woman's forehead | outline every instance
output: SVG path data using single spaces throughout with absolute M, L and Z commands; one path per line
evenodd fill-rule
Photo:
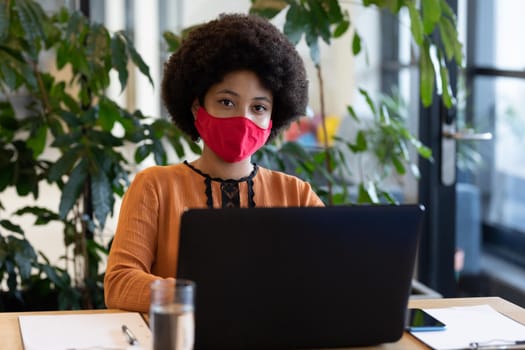
M 248 95 L 252 95 L 254 96 L 272 98 L 272 92 L 264 86 L 261 80 L 255 72 L 248 70 L 238 70 L 226 74 L 220 82 L 212 85 L 208 91 L 210 93 L 223 93 L 242 96 Z

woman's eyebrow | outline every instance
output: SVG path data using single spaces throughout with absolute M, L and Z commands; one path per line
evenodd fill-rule
M 231 95 L 236 97 L 240 97 L 240 94 L 232 90 L 228 89 L 224 89 L 220 90 L 216 93 L 223 93 Z M 253 98 L 252 99 L 252 100 L 265 101 L 269 103 L 272 103 L 272 99 L 270 97 L 264 96 L 258 96 Z

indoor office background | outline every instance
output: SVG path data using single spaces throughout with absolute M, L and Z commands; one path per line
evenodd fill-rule
M 525 44 L 519 34 L 524 25 L 519 16 L 525 9 L 523 0 L 447 0 L 457 10 L 458 27 L 466 59 L 466 69 L 451 71 L 457 99 L 457 108 L 446 112 L 436 97 L 431 108 L 422 108 L 419 103 L 418 68 L 409 30 L 407 12 L 396 17 L 357 5 L 355 1 L 339 1 L 349 11 L 353 23 L 363 37 L 365 55 L 351 56 L 351 35 L 346 35 L 321 48 L 327 115 L 342 118 L 338 133 L 352 133 L 353 125 L 348 117 L 346 105 L 352 105 L 359 114 L 367 114 L 366 104 L 356 90 L 363 87 L 375 97 L 396 90 L 407 108 L 407 122 L 410 130 L 432 149 L 434 161 L 419 160 L 422 178 L 418 181 L 410 175 L 392 182 L 393 188 L 406 203 L 424 202 L 427 211 L 417 268 L 417 279 L 444 296 L 469 296 L 498 295 L 525 307 L 525 153 L 525 105 L 521 96 L 525 96 Z M 80 8 L 94 21 L 103 23 L 111 30 L 125 29 L 133 39 L 137 49 L 148 65 L 154 81 L 154 88 L 139 74 L 132 75 L 129 87 L 121 94 L 118 83 L 108 89 L 108 94 L 122 105 L 154 117 L 164 115 L 159 90 L 163 64 L 168 54 L 161 35 L 166 29 L 177 33 L 182 29 L 214 18 L 222 12 L 247 12 L 251 4 L 249 0 L 208 1 L 204 0 L 180 1 L 161 0 L 55 1 L 40 1 L 45 8 L 51 10 L 61 6 Z M 51 258 L 58 260 L 63 251 L 61 229 L 54 230 L 48 225 L 43 233 L 39 227 L 26 231 L 32 243 Z M 310 106 L 313 116 L 319 111 L 319 94 L 316 74 L 305 44 L 300 42 L 298 48 L 305 60 L 310 82 Z M 58 205 L 59 197 L 53 188 L 42 189 L 40 204 L 44 206 Z M 117 202 L 114 216 L 107 225 L 102 241 L 108 241 L 114 231 L 119 207 Z M 15 207 L 24 199 L 17 198 L 13 191 L 1 194 L 13 198 L 4 202 Z M 278 16 L 273 22 L 281 27 L 284 19 Z M 136 171 L 153 163 L 147 161 L 138 166 Z

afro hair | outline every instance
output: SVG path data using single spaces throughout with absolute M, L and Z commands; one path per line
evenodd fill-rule
M 222 81 L 226 74 L 239 70 L 251 70 L 258 76 L 264 86 L 273 93 L 272 128 L 269 140 L 275 137 L 295 119 L 305 114 L 308 96 L 308 83 L 303 62 L 292 43 L 272 24 L 265 19 L 256 15 L 232 14 L 223 14 L 216 19 L 199 26 L 192 30 L 177 51 L 171 55 L 165 65 L 162 86 L 162 99 L 174 123 L 194 140 L 199 140 L 199 133 L 195 127 L 191 107 L 196 98 L 202 102 L 206 93 L 211 86 Z

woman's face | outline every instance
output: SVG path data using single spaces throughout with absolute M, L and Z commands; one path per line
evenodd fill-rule
M 229 73 L 225 75 L 222 81 L 211 86 L 204 98 L 204 107 L 208 113 L 216 117 L 225 118 L 239 116 L 243 116 L 249 119 L 264 129 L 268 128 L 272 113 L 273 99 L 271 91 L 263 87 L 258 77 L 254 72 L 246 70 L 240 70 Z

